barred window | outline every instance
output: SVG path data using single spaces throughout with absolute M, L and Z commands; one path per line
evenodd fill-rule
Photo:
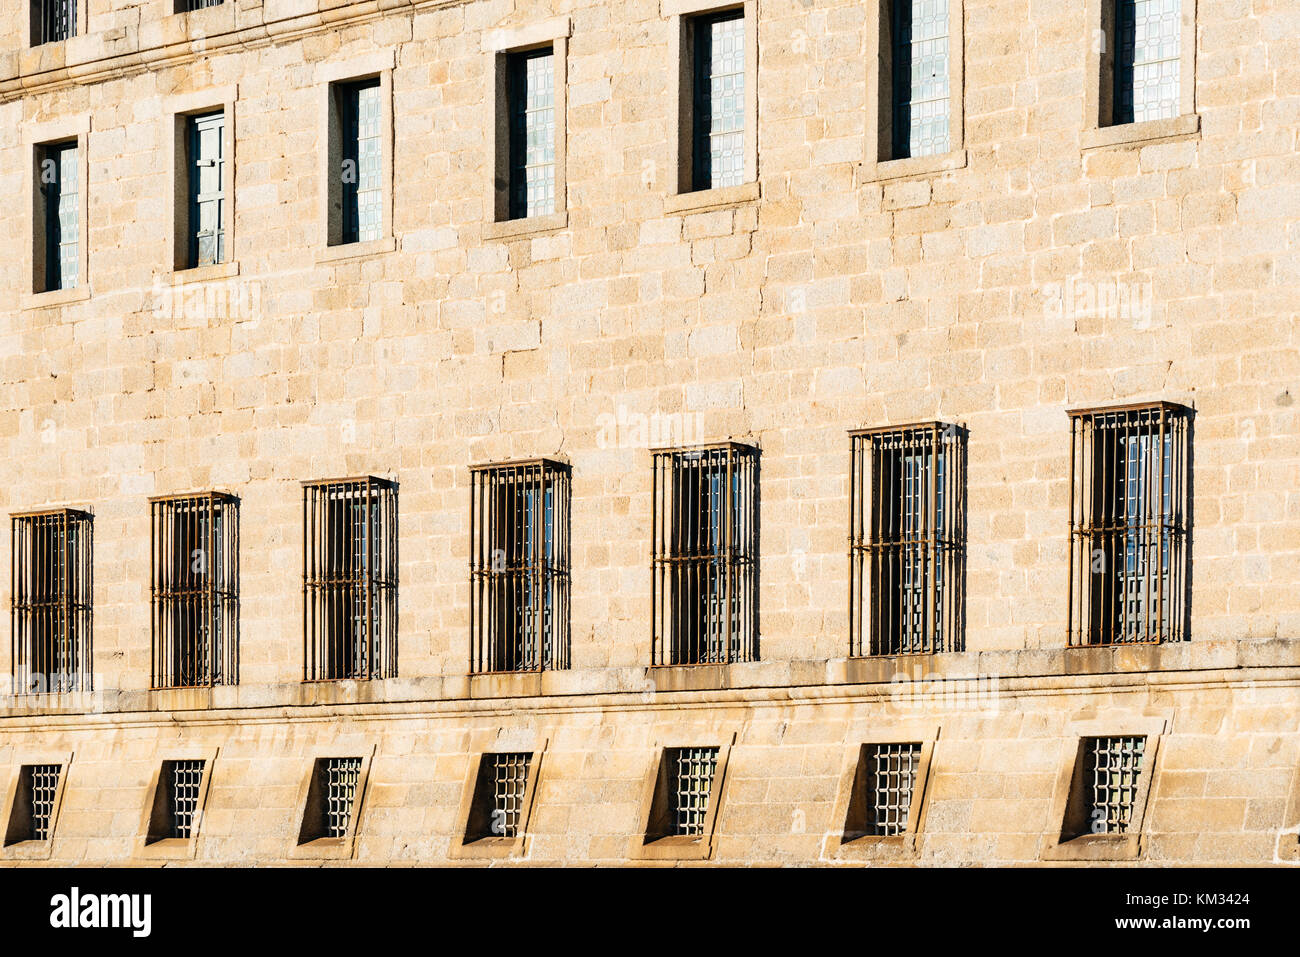
M 76 0 L 31 0 L 31 44 L 35 46 L 51 42 L 63 41 L 77 35 L 77 13 Z
M 161 498 L 152 501 L 153 609 L 153 686 L 157 688 L 206 686 L 238 683 L 239 572 L 238 567 L 238 499 L 218 492 L 198 495 Z
M 1187 577 L 1189 514 L 1188 462 L 1190 439 L 1190 410 L 1168 403 L 1072 412 L 1072 475 L 1069 613 L 1069 644 L 1078 645 L 1183 641 L 1186 633 L 1185 600 Z
M 1175 117 L 1180 113 L 1181 92 L 1180 88 L 1182 27 L 1181 22 L 1181 0 L 1114 0 L 1114 84 L 1113 111 L 1114 123 L 1122 124 Z
M 850 569 L 850 652 L 853 656 L 918 654 L 964 650 L 964 599 L 966 543 L 965 429 L 936 422 L 899 428 L 868 430 L 852 434 Z
M 1086 762 L 1087 828 L 1092 834 L 1122 834 L 1128 831 L 1133 818 L 1143 766 L 1146 738 L 1141 736 L 1091 738 L 1086 740 L 1085 753 Z
M 900 744 L 879 744 L 866 747 L 869 776 L 867 802 L 868 815 L 866 832 L 873 835 L 890 836 L 902 834 L 908 830 L 913 791 L 921 755 L 921 744 L 916 743 Z
M 27 841 L 49 841 L 53 832 L 55 807 L 63 767 L 58 764 L 38 764 L 21 766 L 14 804 L 5 834 L 5 845 L 11 845 Z
M 227 209 L 225 190 L 225 114 L 221 111 L 186 118 L 186 131 L 189 208 L 188 217 L 188 267 L 201 267 L 225 262 L 225 244 Z
M 39 224 L 43 231 L 41 253 L 44 263 L 43 292 L 77 287 L 79 279 L 80 208 L 79 153 L 77 141 L 44 145 L 38 148 L 38 180 L 43 210 Z
M 92 516 L 87 512 L 65 509 L 12 516 L 12 585 L 13 685 L 17 693 L 56 693 L 92 690 Z
M 382 115 L 380 78 L 375 78 L 336 85 L 334 89 L 341 128 L 342 155 L 338 164 L 342 202 L 342 243 L 366 242 L 379 239 L 382 233 Z
M 523 833 L 526 800 L 533 757 L 532 752 L 484 753 L 480 760 L 467 829 L 466 842 L 492 838 L 515 839 Z
M 217 6 L 221 4 L 224 0 L 176 0 L 176 7 L 175 12 L 180 13 Z
M 568 544 L 570 467 L 549 459 L 481 467 L 472 470 L 471 555 L 471 669 L 473 673 L 535 671 L 569 667 L 569 551 Z
M 703 834 L 711 797 L 718 756 L 718 748 L 676 748 L 669 751 L 669 764 L 670 778 L 669 791 L 672 835 L 698 836 Z
M 324 788 L 325 832 L 323 836 L 330 838 L 341 838 L 346 836 L 350 828 L 361 768 L 361 758 L 330 758 L 323 761 Z
M 735 9 L 691 18 L 688 23 L 693 63 L 692 141 L 693 145 L 693 190 L 701 190 L 738 185 L 745 180 L 745 26 L 743 9 Z
M 757 593 L 758 523 L 758 448 L 731 443 L 695 449 L 655 452 L 653 466 L 653 556 L 652 574 L 653 638 L 652 661 L 654 665 L 721 663 L 758 660 Z
M 305 483 L 304 487 L 304 638 L 305 680 L 368 679 L 397 677 L 397 599 L 398 575 L 396 483 L 375 477 Z
M 510 53 L 507 58 L 507 108 L 509 112 L 509 154 L 510 162 L 509 215 L 511 219 L 554 214 L 556 201 L 556 173 L 555 60 L 553 47 L 548 47 Z
M 164 762 L 162 777 L 166 796 L 166 819 L 167 825 L 166 838 L 189 840 L 194 835 L 200 792 L 205 766 L 204 760 L 178 760 Z
M 892 159 L 942 154 L 951 150 L 950 119 L 950 0 L 891 0 L 889 25 L 892 102 Z

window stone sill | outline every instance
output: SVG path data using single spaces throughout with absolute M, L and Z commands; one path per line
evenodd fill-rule
M 89 299 L 92 293 L 88 285 L 81 284 L 72 288 L 27 294 L 22 298 L 21 309 L 27 310 L 56 307 Z
M 1085 129 L 1081 135 L 1081 147 L 1084 151 L 1111 147 L 1147 145 L 1154 142 L 1200 136 L 1200 114 L 1188 114 L 1183 116 L 1099 128 Z
M 664 201 L 664 214 L 686 213 L 742 204 L 755 201 L 759 198 L 760 193 L 758 181 L 754 181 L 729 187 L 688 192 L 667 196 Z
M 523 238 L 533 234 L 547 232 L 565 228 L 568 224 L 567 210 L 543 216 L 528 217 L 485 223 L 483 231 L 483 238 L 489 240 Z
M 1082 836 L 1060 842 L 1048 842 L 1043 849 L 1041 859 L 1048 861 L 1122 861 L 1139 859 L 1141 853 L 1140 836 L 1136 834 L 1117 835 L 1101 834 Z
M 238 261 L 229 261 L 206 266 L 174 270 L 174 276 L 177 283 L 191 283 L 225 279 L 240 275 L 240 265 Z
M 388 236 L 377 240 L 350 243 L 327 246 L 316 254 L 316 264 L 341 262 L 370 257 L 392 252 L 396 249 L 395 237 Z
M 858 165 L 858 185 L 914 177 L 927 176 L 967 167 L 969 158 L 967 150 L 961 149 L 931 156 L 911 157 Z

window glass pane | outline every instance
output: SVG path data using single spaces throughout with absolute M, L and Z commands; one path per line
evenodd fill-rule
M 515 218 L 552 214 L 555 210 L 555 99 L 553 50 L 547 49 L 511 55 L 509 65 L 510 155 L 510 217 Z
M 743 11 L 730 11 L 725 13 L 696 19 L 694 26 L 695 47 L 694 96 L 694 189 L 706 189 L 738 185 L 744 181 L 745 57 Z
M 1178 115 L 1180 107 L 1180 84 L 1181 0 L 1116 0 L 1116 41 L 1114 122 L 1118 124 L 1174 117 Z
M 79 175 L 78 150 L 75 142 L 46 147 L 43 151 L 40 166 L 40 187 L 44 195 L 46 244 L 45 253 L 45 290 L 72 289 L 79 282 Z
M 214 113 L 192 118 L 189 122 L 190 128 L 189 145 L 191 162 L 190 175 L 190 251 L 189 266 L 194 267 L 225 262 L 224 249 L 225 203 L 224 188 L 224 113 Z
M 941 154 L 950 150 L 949 97 L 949 0 L 893 0 L 892 21 L 893 154 L 895 158 Z
M 382 188 L 381 89 L 379 79 L 345 86 L 340 92 L 341 121 L 343 138 L 343 161 L 341 165 L 343 208 L 343 242 L 365 242 L 379 239 L 382 234 Z

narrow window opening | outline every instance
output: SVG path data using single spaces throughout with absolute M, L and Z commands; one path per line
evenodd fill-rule
M 342 155 L 338 164 L 342 202 L 342 243 L 375 241 L 382 235 L 382 123 L 381 84 L 378 77 L 367 80 L 339 85 L 335 88 L 341 131 Z
M 892 159 L 943 154 L 951 149 L 950 118 L 950 0 L 891 0 L 889 24 L 892 103 Z
M 44 263 L 43 291 L 75 288 L 79 281 L 80 197 L 78 143 L 73 142 L 45 145 L 38 150 L 38 186 L 41 195 L 43 238 L 41 253 Z
M 92 599 L 92 519 L 88 513 L 71 510 L 16 516 L 12 519 L 12 553 L 13 581 L 12 604 L 14 689 L 20 693 L 58 693 L 92 690 L 91 627 Z
M 227 200 L 225 193 L 225 118 L 224 111 L 186 117 L 186 140 L 189 193 L 187 266 L 191 268 L 225 263 Z
M 745 120 L 746 84 L 745 26 L 743 10 L 737 9 L 692 18 L 690 24 L 693 93 L 692 104 L 692 189 L 701 190 L 740 185 L 745 179 Z
M 553 48 L 549 47 L 511 53 L 507 60 L 507 96 L 509 132 L 509 217 L 513 219 L 553 214 L 556 206 L 555 93 L 555 64 Z
M 20 769 L 14 806 L 6 830 L 4 844 L 8 846 L 25 842 L 47 842 L 53 834 L 54 812 L 62 770 L 62 766 L 57 764 L 40 764 L 36 765 L 24 765 Z

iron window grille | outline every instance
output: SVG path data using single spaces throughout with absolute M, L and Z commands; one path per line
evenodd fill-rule
M 304 483 L 304 680 L 372 679 L 397 677 L 397 601 L 398 579 L 397 521 L 397 484 L 378 477 Z
M 652 662 L 653 666 L 758 661 L 758 448 L 732 443 L 694 449 L 656 451 L 653 460 Z
M 164 773 L 167 802 L 167 838 L 187 840 L 194 836 L 202 781 L 205 767 L 204 760 L 179 760 L 165 762 Z
M 1181 0 L 1114 0 L 1114 78 L 1113 111 L 1115 124 L 1122 124 L 1175 117 L 1180 111 Z
M 507 106 L 509 114 L 509 218 L 514 219 L 555 213 L 556 192 L 555 107 L 555 64 L 553 47 L 548 47 L 510 53 L 507 57 Z
M 380 78 L 375 78 L 338 85 L 335 90 L 342 134 L 342 154 L 339 173 L 342 199 L 342 243 L 366 242 L 379 239 L 382 232 L 382 115 Z
M 186 117 L 189 206 L 188 266 L 192 268 L 224 263 L 227 207 L 225 191 L 225 118 L 224 111 Z
M 192 687 L 234 684 L 238 681 L 239 584 L 238 549 L 238 499 L 226 494 L 212 492 L 195 495 L 175 496 L 151 500 L 151 548 L 153 559 L 152 609 L 153 688 Z
M 875 429 L 852 433 L 850 560 L 850 654 L 854 656 L 923 654 L 963 650 L 965 621 L 964 597 L 966 552 L 966 431 L 956 426 L 933 422 L 897 428 Z
M 869 792 L 866 796 L 867 818 L 866 834 L 895 837 L 908 831 L 913 792 L 921 758 L 922 746 L 918 743 L 876 744 L 867 747 Z
M 186 12 L 218 6 L 222 4 L 223 0 L 176 0 L 175 12 L 178 13 Z
M 678 748 L 669 750 L 669 779 L 670 816 L 671 834 L 681 836 L 701 836 L 704 832 L 718 759 L 718 748 Z
M 1187 568 L 1190 551 L 1190 508 L 1189 467 L 1191 410 L 1169 403 L 1070 412 L 1072 435 L 1071 536 L 1069 598 L 1069 645 L 1091 645 L 1176 642 L 1185 639 Z
M 324 812 L 324 838 L 341 839 L 348 835 L 357 794 L 362 758 L 329 758 L 322 761 Z
M 67 508 L 13 516 L 11 520 L 12 543 L 11 596 L 13 685 L 16 693 L 58 693 L 93 690 L 92 655 L 92 516 L 88 513 Z
M 77 13 L 76 0 L 31 0 L 31 33 L 33 46 L 54 42 L 64 41 L 77 35 Z
M 19 787 L 27 804 L 29 828 L 19 839 L 44 842 L 52 837 L 53 816 L 62 766 L 57 764 L 29 765 L 23 768 Z
M 565 463 L 542 459 L 525 462 L 482 466 L 472 469 L 471 546 L 471 673 L 527 672 L 570 667 L 569 567 L 569 527 L 570 469 Z
M 492 803 L 490 819 L 491 835 L 514 839 L 521 831 L 523 807 L 532 757 L 531 753 L 498 753 L 485 755 L 492 778 Z
M 950 0 L 891 0 L 890 13 L 893 159 L 943 154 L 950 150 Z
M 38 181 L 43 200 L 45 291 L 75 288 L 79 279 L 80 202 L 79 195 L 79 153 L 77 141 L 40 146 L 38 154 Z
M 691 36 L 693 71 L 692 124 L 693 190 L 703 190 L 738 185 L 743 182 L 745 171 L 745 22 L 742 8 L 690 18 L 688 26 Z
M 1085 825 L 1092 834 L 1123 834 L 1127 832 L 1133 819 L 1143 767 L 1146 738 L 1142 736 L 1088 738 L 1086 745 L 1087 775 L 1086 780 L 1088 817 Z

